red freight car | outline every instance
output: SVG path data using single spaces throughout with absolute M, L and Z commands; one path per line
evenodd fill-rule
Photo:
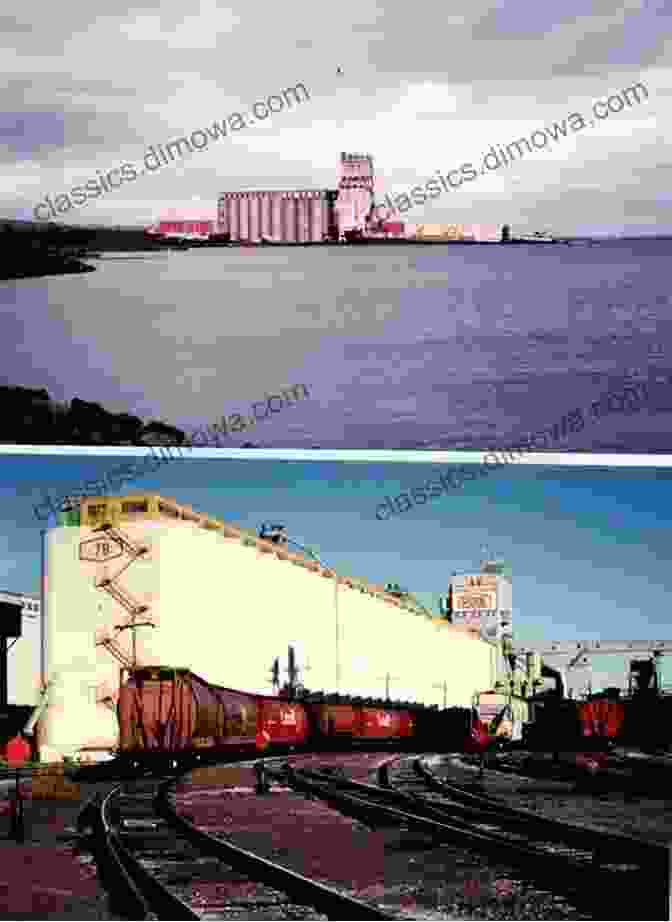
M 596 698 L 590 701 L 581 703 L 578 708 L 582 734 L 585 737 L 608 739 L 613 739 L 621 734 L 625 720 L 625 708 L 623 703 L 617 700 L 611 700 L 607 698 Z
M 168 667 L 145 667 L 134 670 L 123 670 L 118 703 L 120 734 L 120 753 L 138 758 L 144 753 L 176 755 L 197 751 L 214 756 L 220 751 L 256 752 L 274 748 L 292 748 L 307 744 L 322 745 L 328 740 L 344 739 L 379 742 L 413 738 L 416 732 L 415 717 L 409 709 L 368 706 L 360 703 L 293 702 L 280 698 L 252 694 L 213 685 L 187 670 Z
M 314 703 L 309 706 L 314 723 L 315 732 L 317 736 L 327 739 L 352 739 L 356 736 L 359 722 L 358 709 L 351 705 Z
M 271 697 L 256 696 L 258 711 L 257 731 L 258 735 L 258 748 L 264 748 L 268 746 L 294 746 L 307 743 L 309 735 L 309 725 L 306 710 L 302 705 Z M 262 741 L 264 732 L 268 738 Z
M 375 708 L 362 708 L 358 736 L 364 739 L 371 739 L 406 738 L 413 735 L 413 722 L 410 712 Z
M 316 735 L 324 739 L 345 739 L 352 740 L 373 738 L 378 739 L 407 738 L 414 734 L 414 721 L 409 711 L 366 707 L 358 705 L 311 703 L 307 707 L 312 717 Z
M 120 730 L 120 748 L 122 752 L 138 751 L 181 752 L 196 749 L 227 747 L 256 748 L 257 704 L 254 696 L 211 685 L 188 670 L 163 667 L 147 667 L 133 672 L 126 681 L 121 682 L 118 706 L 118 715 Z

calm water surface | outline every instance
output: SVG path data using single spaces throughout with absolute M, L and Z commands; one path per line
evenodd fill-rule
M 198 250 L 96 261 L 97 273 L 0 283 L 0 354 L 5 382 L 46 387 L 57 400 L 78 397 L 184 426 L 217 421 L 223 414 L 248 413 L 251 404 L 291 384 L 306 384 L 312 396 L 227 441 L 233 447 L 248 441 L 276 447 L 445 448 L 501 445 L 589 403 L 629 378 L 649 380 L 650 407 L 632 416 L 614 415 L 591 425 L 556 447 L 608 451 L 672 451 L 672 301 L 671 278 L 672 241 L 642 240 L 587 247 L 490 247 L 432 246 Z

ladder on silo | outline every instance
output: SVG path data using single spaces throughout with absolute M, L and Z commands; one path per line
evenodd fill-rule
M 117 639 L 107 634 L 100 634 L 96 641 L 96 646 L 101 646 L 107 650 L 121 665 L 128 669 L 133 668 L 133 662 L 131 658 L 118 643 Z
M 122 573 L 126 571 L 134 561 L 146 555 L 149 550 L 148 546 L 134 542 L 119 529 L 108 524 L 94 530 L 103 532 L 121 548 L 131 558 L 112 576 L 94 580 L 95 588 L 105 591 L 117 604 L 124 608 L 130 617 L 130 621 L 114 627 L 118 632 L 127 629 L 133 630 L 132 639 L 133 650 L 131 658 L 123 650 L 116 639 L 109 636 L 96 644 L 104 646 L 125 668 L 133 668 L 137 667 L 135 630 L 139 627 L 156 627 L 150 615 L 146 614 L 150 611 L 150 606 L 136 600 L 128 590 L 117 582 Z M 140 622 L 136 619 L 141 615 L 145 615 L 147 619 Z

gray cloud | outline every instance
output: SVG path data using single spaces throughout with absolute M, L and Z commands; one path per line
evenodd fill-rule
M 0 214 L 11 218 L 48 194 L 57 194 L 124 161 L 140 161 L 148 145 L 162 143 L 211 123 L 301 80 L 311 89 L 311 101 L 146 178 L 92 203 L 70 220 L 148 223 L 169 203 L 178 210 L 197 200 L 214 213 L 216 194 L 225 188 L 333 184 L 340 149 L 370 149 L 385 187 L 403 189 L 477 154 L 490 143 L 516 136 L 516 120 L 545 123 L 646 76 L 652 95 L 640 111 L 614 117 L 589 142 L 587 130 L 565 158 L 589 185 L 600 159 L 601 208 L 632 193 L 614 190 L 627 167 L 642 170 L 641 198 L 653 202 L 663 174 L 653 139 L 640 124 L 657 118 L 661 137 L 669 132 L 663 109 L 672 81 L 667 61 L 670 38 L 663 0 L 654 3 L 570 0 L 559 8 L 522 0 L 504 5 L 478 0 L 457 15 L 436 0 L 422 0 L 411 5 L 349 0 L 330 8 L 303 1 L 277 7 L 255 0 L 222 8 L 207 0 L 194 12 L 173 0 L 134 3 L 129 10 L 115 14 L 103 0 L 82 4 L 69 0 L 47 10 L 39 0 L 10 0 L 14 10 L 0 18 L 0 38 L 6 87 L 2 108 L 13 115 L 0 123 Z M 528 162 L 517 167 L 526 195 L 536 196 L 538 221 L 545 224 L 549 202 L 562 199 L 556 164 Z M 442 220 L 475 203 L 488 217 L 499 208 L 501 189 L 489 201 L 484 182 L 479 190 L 407 214 L 407 221 Z M 555 212 L 567 233 L 592 216 L 579 201 L 574 211 L 560 204 Z M 664 205 L 654 209 L 653 220 L 670 224 Z M 620 126 L 638 121 L 636 144 Z M 11 119 L 24 115 L 23 136 Z

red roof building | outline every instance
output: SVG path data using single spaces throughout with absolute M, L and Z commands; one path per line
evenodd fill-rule
M 214 220 L 205 220 L 173 219 L 171 220 L 162 220 L 147 230 L 150 232 L 162 236 L 172 236 L 185 237 L 190 236 L 207 237 L 215 233 L 216 229 Z

